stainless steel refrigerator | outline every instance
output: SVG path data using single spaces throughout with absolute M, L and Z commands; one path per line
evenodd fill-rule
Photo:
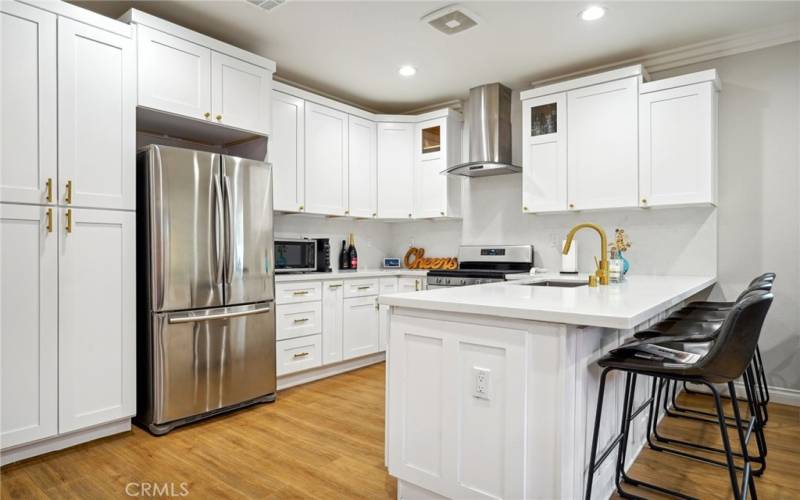
M 137 157 L 138 361 L 138 409 L 136 421 L 155 434 L 164 434 L 179 425 L 255 403 L 274 401 L 276 388 L 273 244 L 272 177 L 270 166 L 266 163 L 212 153 L 171 147 L 152 145 L 140 151 Z

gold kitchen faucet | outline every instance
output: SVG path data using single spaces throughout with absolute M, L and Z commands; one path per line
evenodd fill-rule
M 606 232 L 598 225 L 590 223 L 583 223 L 577 225 L 570 230 L 567 236 L 565 244 L 562 251 L 564 255 L 568 254 L 575 235 L 580 229 L 587 228 L 595 230 L 600 235 L 600 261 L 595 273 L 600 285 L 608 285 L 609 281 L 608 262 L 608 252 Z M 592 286 L 592 281 L 590 278 L 589 285 Z

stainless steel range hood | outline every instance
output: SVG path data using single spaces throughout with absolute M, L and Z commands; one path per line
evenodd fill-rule
M 510 112 L 511 108 L 511 90 L 498 82 L 477 87 L 471 89 L 468 106 L 468 112 L 470 144 L 470 161 L 446 169 L 441 174 L 475 177 L 509 174 L 521 172 L 521 167 L 511 164 L 511 142 L 512 136 Z

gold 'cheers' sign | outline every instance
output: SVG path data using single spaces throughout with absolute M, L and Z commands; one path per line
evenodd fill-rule
M 404 256 L 404 264 L 406 268 L 411 269 L 429 270 L 433 269 L 440 270 L 455 270 L 458 266 L 458 259 L 454 257 L 436 258 L 424 257 L 425 250 L 422 248 L 411 247 Z

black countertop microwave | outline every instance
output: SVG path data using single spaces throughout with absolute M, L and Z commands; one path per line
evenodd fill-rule
M 329 239 L 322 238 L 320 239 L 276 239 L 274 244 L 275 250 L 275 270 L 279 273 L 330 272 L 330 246 Z

